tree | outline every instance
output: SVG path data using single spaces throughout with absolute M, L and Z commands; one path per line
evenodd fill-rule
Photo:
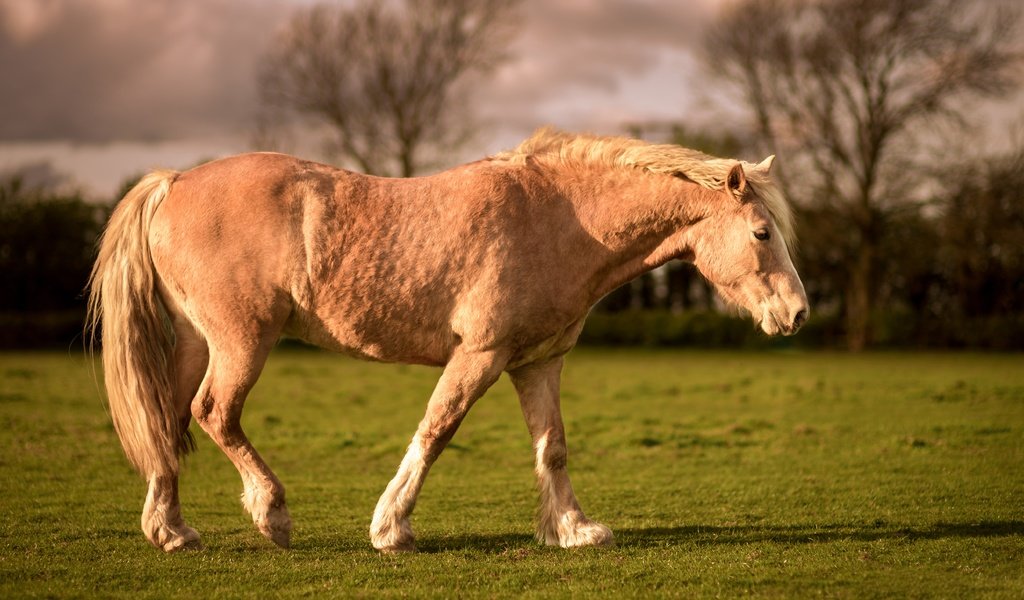
M 814 250 L 833 254 L 842 293 L 841 305 L 849 348 L 860 349 L 870 343 L 870 326 L 880 283 L 882 252 L 887 236 L 899 234 L 892 227 L 903 211 L 916 209 L 914 193 L 925 178 L 924 157 L 916 149 L 938 124 L 964 122 L 969 99 L 1005 95 L 1017 81 L 1022 62 L 1012 43 L 1018 13 L 1007 5 L 958 2 L 954 0 L 742 0 L 728 7 L 705 41 L 707 62 L 716 74 L 737 85 L 752 116 L 762 145 L 783 156 L 778 173 L 788 192 L 812 211 L 823 247 Z
M 46 188 L 53 182 L 44 180 L 40 185 L 32 185 L 34 165 L 32 169 L 0 174 L 0 277 L 6 284 L 0 287 L 0 347 L 41 346 L 60 343 L 67 344 L 81 329 L 85 306 L 82 292 L 90 271 L 95 242 L 108 214 L 108 207 L 87 203 L 78 192 L 59 192 Z
M 949 297 L 943 317 L 950 321 L 967 321 L 981 317 L 1024 316 L 1024 143 L 1018 142 L 1017 146 L 1007 153 L 983 157 L 964 165 L 961 171 L 947 174 L 948 184 L 942 201 L 938 232 L 941 239 L 938 256 L 943 279 L 947 282 Z
M 502 60 L 515 29 L 514 12 L 520 0 L 359 0 L 353 5 L 318 4 L 298 10 L 273 47 L 260 73 L 259 87 L 267 114 L 279 120 L 290 114 L 303 116 L 330 129 L 330 151 L 368 174 L 412 176 L 432 160 L 445 155 L 466 142 L 473 126 L 465 108 L 472 76 L 488 73 Z

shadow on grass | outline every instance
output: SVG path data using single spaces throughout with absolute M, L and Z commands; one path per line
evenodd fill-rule
M 976 523 L 938 523 L 926 528 L 895 527 L 885 523 L 873 523 L 861 525 L 842 524 L 775 526 L 767 525 L 707 526 L 687 526 L 622 529 L 615 531 L 617 546 L 621 548 L 646 548 L 685 545 L 747 544 L 768 542 L 786 544 L 807 544 L 849 540 L 867 542 L 886 540 L 924 540 L 1024 536 L 1024 521 L 985 521 Z M 473 551 L 500 553 L 536 544 L 532 535 L 521 533 L 503 534 L 469 534 L 417 540 L 419 551 L 426 553 Z
M 690 526 L 626 529 L 617 532 L 618 544 L 624 547 L 647 547 L 684 544 L 710 545 L 719 544 L 742 544 L 762 542 L 771 542 L 789 544 L 812 543 L 848 540 L 870 542 L 884 540 L 928 540 L 956 538 L 1008 537 L 1024 535 L 1024 521 L 984 521 L 975 523 L 937 523 L 927 528 L 897 527 L 881 522 L 861 525 L 851 524 L 802 525 L 782 526 L 760 525 L 716 526 Z
M 512 551 L 535 543 L 533 535 L 525 533 L 510 533 L 506 534 L 466 534 L 447 536 L 442 538 L 418 539 L 417 543 L 418 551 L 422 553 L 433 553 L 471 550 L 489 553 L 498 553 Z

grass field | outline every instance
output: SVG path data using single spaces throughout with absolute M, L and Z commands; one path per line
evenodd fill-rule
M 438 370 L 366 363 L 309 351 L 278 350 L 249 400 L 244 420 L 251 439 L 284 482 L 295 526 L 290 552 L 277 549 L 259 535 L 239 505 L 240 480 L 224 456 L 198 430 L 199 452 L 189 459 L 182 481 L 184 516 L 202 535 L 206 550 L 165 556 L 147 544 L 137 524 L 146 487 L 125 462 L 84 358 L 64 354 L 0 354 L 0 597 L 45 596 L 211 597 L 324 596 L 574 596 L 961 597 L 1024 597 L 1024 360 L 1018 355 L 908 354 L 764 354 L 583 350 L 570 354 L 562 387 L 572 476 L 584 509 L 616 532 L 617 545 L 610 549 L 563 550 L 538 546 L 532 538 L 535 504 L 530 443 L 510 384 L 505 377 L 479 402 L 429 476 L 414 517 L 420 554 L 379 557 L 369 545 L 367 530 L 374 505 L 398 464 L 438 374 Z

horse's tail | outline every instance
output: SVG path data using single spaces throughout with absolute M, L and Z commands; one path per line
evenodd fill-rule
M 89 280 L 89 296 L 86 323 L 92 350 L 102 320 L 102 355 L 111 417 L 127 458 L 143 476 L 176 472 L 179 456 L 191 447 L 191 438 L 179 419 L 174 405 L 173 338 L 165 310 L 157 294 L 157 277 L 150 250 L 149 234 L 152 218 L 178 175 L 172 171 L 156 171 L 145 176 L 122 200 L 116 208 L 100 240 L 98 255 Z

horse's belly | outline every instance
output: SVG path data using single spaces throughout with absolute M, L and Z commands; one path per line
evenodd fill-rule
M 305 314 L 297 310 L 286 328 L 287 334 L 323 348 L 359 358 L 378 361 L 439 366 L 445 365 L 455 343 L 455 337 L 448 328 L 437 324 L 394 319 L 351 318 L 349 314 Z

